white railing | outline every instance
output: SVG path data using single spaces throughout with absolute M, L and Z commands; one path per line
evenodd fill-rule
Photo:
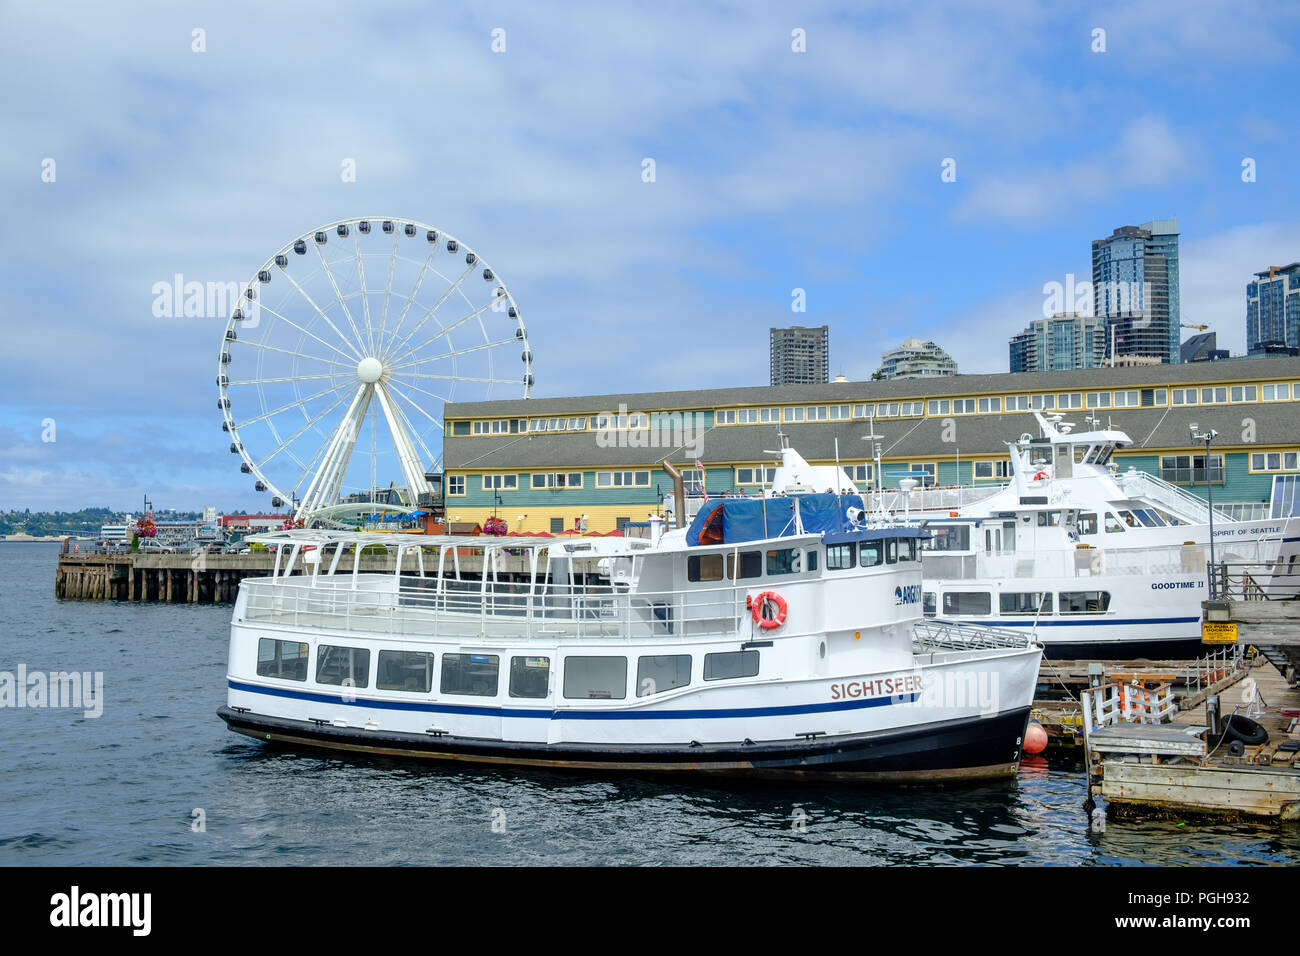
M 1208 524 L 1210 520 L 1210 508 L 1204 499 L 1158 477 L 1147 472 L 1133 470 L 1117 475 L 1126 493 L 1133 497 L 1143 497 L 1164 505 L 1177 516 L 1192 523 Z M 1234 519 L 1216 507 L 1214 520 L 1228 522 Z
M 1271 601 L 1300 599 L 1300 564 L 1286 564 L 1280 560 L 1275 563 L 1269 562 L 1222 562 L 1214 566 L 1211 597 L 1217 599 L 1243 601 Z
M 1239 522 L 1263 520 L 1271 517 L 1270 505 L 1265 502 L 1246 502 L 1244 503 L 1236 503 L 1216 504 L 1215 508 L 1216 514 L 1220 513 L 1227 516 L 1230 520 Z
M 947 488 L 918 488 L 906 493 L 899 489 L 877 489 L 869 494 L 869 511 L 892 513 L 958 510 L 965 506 L 988 499 L 1007 488 L 1009 483 L 1004 482 Z
M 938 650 L 1017 649 L 1027 648 L 1032 643 L 1031 636 L 1017 630 L 964 623 L 929 620 L 921 620 L 913 625 L 913 648 L 915 653 L 926 653 Z
M 1241 669 L 1245 665 L 1244 648 L 1238 644 L 1230 644 L 1211 651 L 1204 657 L 1196 661 L 1187 668 L 1182 676 L 1184 683 L 1191 692 L 1195 693 L 1210 687 Z
M 712 636 L 743 636 L 749 633 L 746 589 L 734 587 L 673 592 L 631 592 L 613 585 L 570 586 L 514 584 L 403 576 L 401 587 L 393 588 L 391 575 L 364 576 L 353 589 L 351 576 L 344 575 L 337 584 L 298 584 L 297 579 L 245 581 L 244 620 L 258 623 L 429 638 L 450 637 L 467 641 L 482 639 L 567 639 L 690 640 Z M 797 633 L 787 626 L 782 636 Z
M 1006 552 L 999 554 L 976 553 L 964 554 L 922 550 L 923 571 L 926 579 L 957 580 L 994 579 L 1029 579 L 1044 577 L 1085 579 L 1117 575 L 1205 574 L 1205 547 L 1198 545 L 1181 545 L 1155 548 L 1111 548 L 1081 547 L 1069 549 Z
M 1085 689 L 1081 695 L 1085 729 L 1093 730 L 1120 723 L 1158 724 L 1171 719 L 1178 710 L 1171 684 L 1162 683 L 1153 689 L 1130 683 L 1108 683 Z

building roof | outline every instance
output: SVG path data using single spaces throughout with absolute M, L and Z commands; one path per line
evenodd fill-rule
M 780 447 L 776 425 L 717 426 L 701 431 L 698 457 L 692 448 L 602 446 L 593 432 L 492 436 L 447 436 L 444 441 L 445 468 L 459 470 L 496 470 L 649 465 L 667 458 L 680 465 L 698 458 L 705 463 L 723 464 L 772 461 L 776 456 L 766 452 Z M 1190 406 L 1098 410 L 1100 420 L 1128 433 L 1134 444 L 1126 451 L 1184 449 L 1190 447 L 1189 424 L 1219 431 L 1216 447 L 1239 447 L 1246 443 L 1242 434 L 1251 427 L 1256 445 L 1265 446 L 1296 443 L 1296 410 L 1293 402 L 1242 405 Z M 1006 455 L 1006 444 L 1024 433 L 1039 435 L 1038 423 L 1030 412 L 874 420 L 874 430 L 880 437 L 882 458 L 927 461 L 938 457 Z M 836 438 L 841 462 L 863 462 L 873 456 L 862 436 L 869 430 L 867 421 L 782 424 L 781 429 L 801 455 L 816 462 L 836 459 Z M 1079 432 L 1086 430 L 1085 409 L 1063 413 Z M 946 434 L 946 421 L 953 422 L 953 433 Z
M 1135 367 L 1108 367 L 1046 372 L 967 374 L 929 378 L 773 386 L 760 386 L 546 398 L 513 399 L 445 404 L 444 416 L 446 420 L 499 417 L 536 417 L 585 413 L 616 412 L 622 403 L 631 411 L 711 409 L 739 405 L 772 405 L 918 399 L 949 396 L 1001 395 L 1024 392 L 1056 392 L 1168 386 L 1172 384 L 1223 384 L 1270 379 L 1300 381 L 1300 361 L 1279 357 L 1243 359 L 1210 363 L 1167 364 Z

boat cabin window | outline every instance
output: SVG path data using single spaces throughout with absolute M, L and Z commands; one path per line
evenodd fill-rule
M 1105 515 L 1105 529 L 1106 533 L 1116 533 L 1126 531 L 1124 524 L 1113 514 L 1108 512 Z
M 757 676 L 759 669 L 759 653 L 757 650 L 705 654 L 704 680 L 718 680 L 751 677 Z
M 724 557 L 723 553 L 709 553 L 711 554 L 694 555 L 688 556 L 687 569 L 688 582 L 702 582 L 719 581 L 723 579 Z
M 442 669 L 440 690 L 442 694 L 490 697 L 494 697 L 498 694 L 499 656 L 475 654 L 445 653 L 442 658 Z
M 1159 527 L 1164 526 L 1164 522 L 1160 518 L 1152 509 L 1135 509 L 1135 513 L 1142 524 L 1148 527 Z
M 856 545 L 852 543 L 829 545 L 826 548 L 827 561 L 826 566 L 828 571 L 852 569 L 856 566 Z
M 934 617 L 936 613 L 936 596 L 935 592 L 923 592 L 922 599 L 924 617 Z
M 1079 514 L 1078 529 L 1080 535 L 1094 535 L 1098 533 L 1098 518 L 1097 513 L 1083 512 Z
M 305 681 L 307 676 L 309 645 L 304 643 L 263 638 L 259 640 L 256 672 L 258 676 Z
M 1126 510 L 1122 510 L 1117 513 L 1126 527 L 1133 528 L 1139 527 L 1139 523 L 1133 512 Z
M 1042 615 L 1052 615 L 1053 595 L 1049 592 L 1016 592 L 999 594 L 999 603 L 1000 613 L 1007 615 L 1038 615 L 1040 606 Z
M 762 553 L 758 551 L 749 551 L 745 552 L 731 553 L 726 555 L 727 578 L 732 579 L 743 579 L 760 577 L 762 573 Z
M 1059 527 L 1062 522 L 1062 512 L 1058 511 L 1051 511 L 1049 512 L 1038 512 L 1037 517 L 1037 525 L 1040 527 Z
M 569 656 L 564 659 L 564 698 L 569 699 L 600 699 L 621 700 L 626 698 L 627 668 L 627 659 L 623 657 L 593 656 Z
M 692 657 L 688 655 L 646 656 L 638 658 L 637 685 L 637 697 L 650 696 L 690 684 Z
M 431 690 L 434 667 L 434 654 L 430 653 L 410 651 L 381 650 L 378 655 L 376 687 L 381 690 L 427 693 Z
M 884 559 L 884 551 L 881 540 L 861 541 L 859 549 L 859 563 L 862 568 L 880 566 Z
M 898 551 L 898 560 L 901 562 L 908 562 L 917 560 L 917 547 L 918 541 L 914 538 L 901 538 L 897 539 Z
M 1110 596 L 1109 592 L 1089 591 L 1085 592 L 1061 592 L 1059 596 L 1061 614 L 1080 614 L 1103 613 L 1109 608 Z
M 925 550 L 940 551 L 970 551 L 970 527 L 967 523 L 958 525 L 948 525 L 928 526 L 932 536 L 921 545 Z
M 548 697 L 550 660 L 546 657 L 517 656 L 511 658 L 509 681 L 509 697 L 516 698 L 542 699 Z
M 803 552 L 799 549 L 779 549 L 766 551 L 766 571 L 769 576 L 799 573 L 805 570 Z M 809 570 L 815 569 L 815 564 Z
M 898 539 L 887 539 L 884 541 L 885 549 L 886 563 L 891 564 L 897 563 L 898 559 Z
M 943 596 L 943 613 L 959 615 L 988 615 L 991 611 L 991 596 L 989 592 L 945 592 Z
M 320 684 L 365 688 L 369 686 L 369 665 L 370 651 L 366 648 L 320 645 L 318 649 L 316 675 L 316 682 Z

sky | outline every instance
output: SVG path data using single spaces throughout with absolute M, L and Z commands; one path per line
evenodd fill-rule
M 154 286 L 181 273 L 187 281 L 243 283 L 275 250 L 322 224 L 353 216 L 406 216 L 460 236 L 489 260 L 526 316 L 537 397 L 767 384 L 770 326 L 829 325 L 831 375 L 869 379 L 884 350 L 910 336 L 935 340 L 969 373 L 1007 371 L 1007 339 L 1043 313 L 1045 283 L 1090 278 L 1090 243 L 1120 226 L 1171 217 L 1180 220 L 1182 321 L 1212 327 L 1222 348 L 1244 351 L 1245 284 L 1257 270 L 1300 260 L 1300 154 L 1294 105 L 1300 9 L 1289 3 L 805 3 L 665 3 L 620 10 L 600 3 L 313 3 L 7 4 L 0 16 L 0 165 L 5 211 L 0 237 L 0 509 L 139 508 L 145 494 L 158 508 L 265 508 L 227 447 L 213 375 L 227 317 L 159 317 Z M 807 311 L 791 311 L 799 288 Z

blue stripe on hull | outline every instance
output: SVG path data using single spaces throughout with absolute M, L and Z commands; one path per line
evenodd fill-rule
M 600 720 L 709 719 L 799 715 L 813 713 L 848 711 L 915 701 L 921 694 L 915 693 L 887 697 L 809 704 L 747 708 L 615 711 L 559 711 L 548 708 L 519 708 L 442 704 L 357 698 L 349 700 L 335 694 L 266 687 L 228 679 L 228 687 L 234 690 L 305 701 L 388 710 L 513 718 Z

